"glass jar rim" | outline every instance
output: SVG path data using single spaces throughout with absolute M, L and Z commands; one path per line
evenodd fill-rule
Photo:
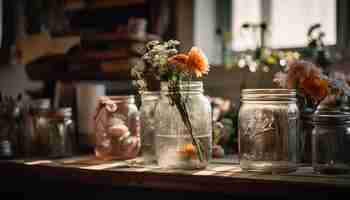
M 330 112 L 326 113 L 315 113 L 313 114 L 312 123 L 316 125 L 323 125 L 323 124 L 327 126 L 335 125 L 348 124 L 350 123 L 350 113 Z
M 180 92 L 203 92 L 203 82 L 201 81 L 181 81 L 178 88 Z M 162 81 L 161 84 L 161 92 L 171 92 L 173 91 L 169 90 L 169 83 L 165 81 Z
M 241 100 L 244 101 L 292 101 L 296 101 L 297 99 L 297 94 L 295 89 L 282 89 L 268 88 L 266 89 L 243 89 L 241 93 Z
M 160 95 L 160 91 L 144 91 L 139 95 L 141 96 L 141 100 L 144 101 L 149 101 L 156 100 L 158 99 Z

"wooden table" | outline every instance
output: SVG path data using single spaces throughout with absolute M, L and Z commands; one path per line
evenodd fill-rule
M 169 170 L 161 169 L 155 165 L 142 165 L 139 159 L 124 161 L 101 161 L 92 156 L 78 156 L 73 158 L 52 160 L 42 159 L 20 160 L 6 160 L 0 161 L 0 175 L 2 183 L 6 183 L 6 187 L 2 187 L 2 190 L 14 195 L 23 194 L 35 197 L 40 196 L 42 190 L 55 194 L 59 199 L 66 198 L 65 194 L 74 194 L 84 198 L 103 199 L 111 195 L 122 195 L 142 197 L 174 199 L 185 197 L 201 198 L 208 197 L 218 199 L 223 199 L 237 197 L 251 197 L 258 198 L 262 197 L 292 199 L 301 197 L 320 198 L 326 198 L 338 194 L 350 194 L 350 174 L 340 175 L 322 175 L 314 173 L 310 166 L 301 166 L 297 172 L 285 174 L 263 174 L 242 172 L 237 163 L 226 164 L 214 162 L 205 169 L 189 171 L 179 170 Z

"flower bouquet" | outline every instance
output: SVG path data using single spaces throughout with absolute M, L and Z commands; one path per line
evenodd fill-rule
M 279 72 L 274 75 L 273 81 L 279 86 L 283 88 L 293 89 L 297 89 L 301 101 L 302 111 L 308 110 L 314 111 L 319 106 L 326 106 L 324 105 L 335 107 L 335 106 L 339 107 L 343 102 L 344 97 L 350 96 L 350 88 L 347 82 L 344 80 L 332 78 L 324 74 L 321 69 L 311 62 L 302 60 L 292 63 L 285 72 Z
M 206 57 L 200 49 L 196 47 L 192 47 L 190 51 L 186 53 L 178 53 L 177 47 L 180 43 L 174 40 L 165 42 L 153 41 L 148 43 L 146 47 L 146 52 L 143 56 L 141 61 L 132 69 L 131 73 L 140 92 L 156 88 L 151 85 L 157 83 L 161 89 L 161 96 L 156 111 L 159 121 L 157 127 L 156 139 L 155 139 L 158 164 L 163 167 L 180 168 L 200 168 L 206 165 L 211 154 L 211 117 L 210 102 L 202 95 L 203 87 L 202 82 L 197 79 L 208 73 L 209 69 L 209 65 Z

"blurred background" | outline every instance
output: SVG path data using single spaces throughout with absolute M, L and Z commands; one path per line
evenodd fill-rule
M 233 128 L 230 132 L 235 132 L 236 112 L 239 106 L 240 90 L 244 88 L 268 88 L 275 87 L 272 80 L 275 72 L 279 71 L 284 61 L 274 58 L 274 52 L 283 51 L 314 62 L 329 74 L 340 73 L 347 77 L 350 72 L 350 2 L 346 0 L 282 0 L 110 0 L 0 0 L 0 36 L 1 40 L 0 57 L 0 92 L 12 97 L 20 94 L 29 99 L 49 98 L 58 107 L 70 106 L 76 108 L 80 102 L 76 98 L 76 90 L 79 85 L 86 83 L 95 88 L 101 87 L 104 95 L 135 94 L 129 71 L 142 54 L 142 49 L 147 41 L 175 39 L 181 41 L 181 50 L 186 51 L 193 46 L 199 46 L 208 57 L 211 67 L 211 72 L 204 80 L 206 95 L 210 96 L 213 104 L 215 119 Z M 221 120 L 227 117 L 231 120 Z
M 326 49 L 324 67 L 348 72 L 347 61 L 349 45 L 349 3 L 345 0 L 326 0 L 321 3 L 316 0 L 305 1 L 299 0 L 287 0 L 283 1 L 273 0 L 175 0 L 124 0 L 55 0 L 51 1 L 37 0 L 1 0 L 1 47 L 0 90 L 11 95 L 23 92 L 39 96 L 53 96 L 56 81 L 104 81 L 112 91 L 114 85 L 121 85 L 115 90 L 130 90 L 128 70 L 138 56 L 137 50 L 146 41 L 157 39 L 161 40 L 176 39 L 180 41 L 182 50 L 188 50 L 192 45 L 199 46 L 206 53 L 212 66 L 212 70 L 206 81 L 207 92 L 209 95 L 226 97 L 238 102 L 240 88 L 245 87 L 271 87 L 266 74 L 262 76 L 258 73 L 253 73 L 236 66 L 237 56 L 244 52 L 252 52 L 261 47 L 277 49 L 302 51 L 310 46 L 310 29 L 314 28 L 314 34 L 323 33 L 317 36 L 323 44 L 316 47 L 315 51 Z M 137 39 L 128 38 L 128 30 L 132 25 Z M 127 51 L 130 46 L 135 52 Z M 248 84 L 244 79 L 249 79 Z

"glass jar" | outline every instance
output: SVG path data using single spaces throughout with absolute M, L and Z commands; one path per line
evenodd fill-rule
M 26 124 L 26 132 L 22 136 L 23 152 L 25 157 L 39 157 L 58 158 L 72 156 L 76 150 L 76 141 L 75 125 L 72 119 L 72 110 L 70 107 L 54 109 L 51 108 L 51 104 L 49 99 L 39 99 L 31 102 L 25 118 Z
M 156 162 L 155 140 L 156 130 L 156 123 L 158 120 L 156 117 L 156 107 L 159 99 L 160 93 L 158 92 L 145 92 L 141 94 L 141 96 L 140 117 L 141 125 L 141 154 L 144 160 L 145 165 L 146 164 L 151 164 Z
M 239 112 L 239 149 L 240 167 L 246 171 L 252 171 L 272 173 L 280 173 L 294 171 L 297 169 L 298 153 L 298 142 L 297 135 L 298 129 L 299 111 L 296 102 L 296 91 L 285 89 L 244 89 L 242 92 L 241 101 L 242 103 Z
M 22 145 L 20 140 L 24 130 L 24 106 L 21 93 L 17 98 L 10 97 L 6 96 L 3 97 L 0 92 L 0 157 L 7 158 L 13 158 L 21 156 Z
M 48 122 L 46 116 L 50 112 L 51 108 L 51 103 L 49 99 L 38 99 L 30 102 L 27 111 L 25 115 L 25 124 L 26 130 L 22 138 L 23 144 L 23 155 L 26 157 L 45 156 L 48 149 L 43 149 L 44 143 L 48 130 Z
M 139 153 L 141 145 L 140 142 L 140 123 L 138 110 L 135 104 L 135 97 L 131 95 L 129 96 L 120 96 L 104 97 L 99 101 L 96 115 L 94 116 L 95 120 L 95 154 L 97 158 L 106 160 L 115 159 L 122 160 L 135 158 Z
M 72 156 L 75 152 L 77 143 L 76 142 L 75 127 L 72 118 L 71 120 L 72 114 L 72 109 L 68 107 L 66 108 L 60 108 L 56 110 L 48 112 L 46 116 L 47 122 L 47 126 L 48 132 L 40 136 L 41 140 L 42 148 L 47 150 L 47 157 L 54 158 L 58 158 Z
M 313 120 L 314 128 L 312 132 L 312 162 L 313 168 L 316 172 L 326 174 L 335 174 L 346 173 L 350 172 L 350 158 L 349 154 L 350 150 L 350 113 L 345 113 L 340 111 L 320 110 L 319 109 L 315 112 Z
M 313 126 L 312 119 L 313 113 L 311 112 L 302 112 L 300 118 L 300 135 L 299 140 L 300 138 L 300 147 L 299 151 L 300 157 L 300 162 L 306 164 L 311 164 L 312 162 L 312 142 L 311 142 Z
M 211 159 L 212 147 L 212 124 L 211 107 L 208 99 L 203 94 L 203 84 L 199 81 L 193 81 L 189 82 L 184 82 L 179 85 L 179 92 L 169 91 L 168 84 L 163 82 L 161 85 L 161 93 L 159 102 L 156 108 L 157 116 L 158 120 L 156 137 L 155 141 L 156 147 L 157 162 L 160 167 L 165 168 L 196 169 L 205 168 Z M 179 109 L 179 104 L 175 103 L 171 97 L 177 96 L 181 94 L 182 105 L 184 105 L 188 115 L 192 130 L 192 135 L 187 125 L 185 127 L 186 117 L 187 116 L 179 114 L 184 110 Z

